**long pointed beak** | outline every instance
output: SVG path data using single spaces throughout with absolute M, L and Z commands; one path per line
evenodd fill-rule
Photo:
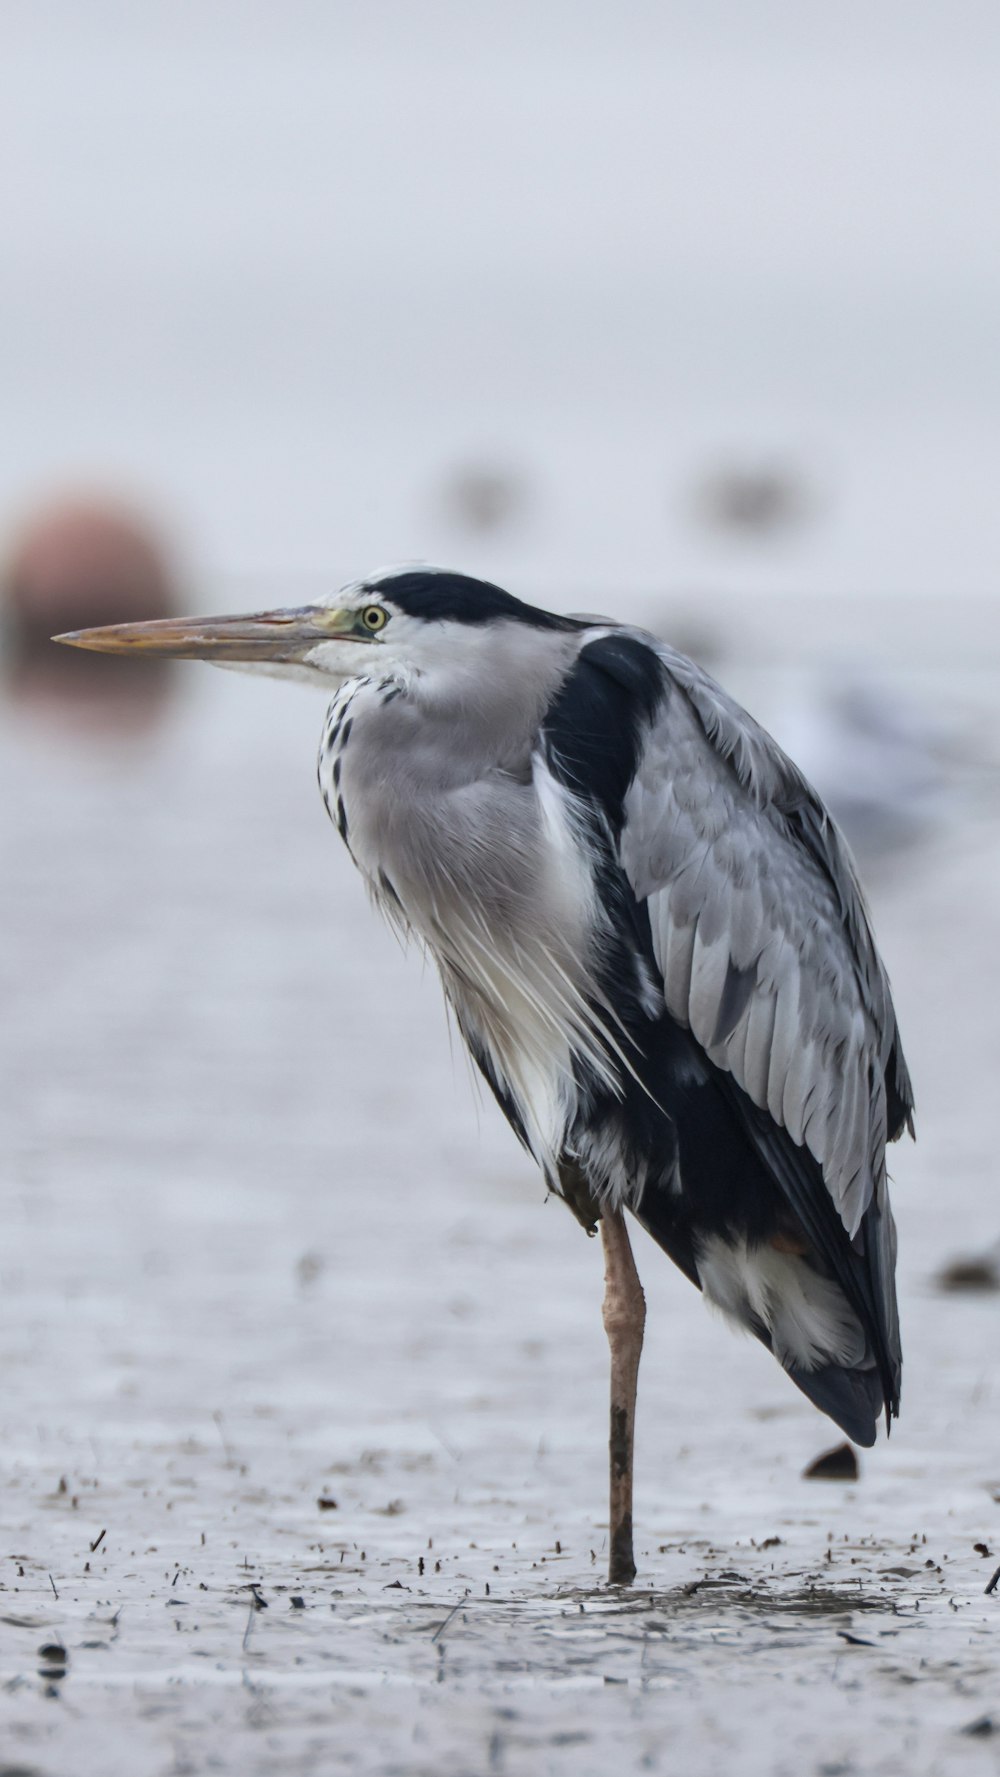
M 75 647 L 105 653 L 238 662 L 298 660 L 314 644 L 348 636 L 343 614 L 327 608 L 309 606 L 248 615 L 171 619 L 110 625 L 60 634 L 53 641 Z

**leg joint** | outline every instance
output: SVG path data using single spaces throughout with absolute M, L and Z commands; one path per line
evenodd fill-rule
M 646 1305 L 644 1293 L 640 1286 L 626 1297 L 616 1294 L 610 1298 L 605 1298 L 602 1311 L 604 1328 L 608 1335 L 635 1333 L 641 1334 L 644 1329 L 646 1318 Z

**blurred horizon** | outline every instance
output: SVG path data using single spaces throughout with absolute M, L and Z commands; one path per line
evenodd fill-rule
M 469 9 L 449 1 L 368 8 L 255 0 L 198 11 L 153 0 L 142 7 L 6 7 L 0 95 L 5 235 L 0 327 L 6 424 L 0 434 L 0 536 L 35 502 L 64 487 L 94 486 L 131 496 L 168 532 L 197 580 L 283 575 L 340 580 L 393 560 L 432 559 L 566 598 L 680 590 L 723 596 L 994 597 L 1000 578 L 1000 352 L 1000 238 L 995 224 L 1000 16 L 990 7 L 842 9 L 834 16 L 771 3 L 748 14 L 732 0 L 687 11 L 635 0 L 610 12 L 562 3 Z

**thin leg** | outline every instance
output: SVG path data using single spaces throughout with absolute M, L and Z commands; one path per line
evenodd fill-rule
M 637 1384 L 646 1313 L 644 1295 L 636 1269 L 623 1213 L 606 1209 L 601 1214 L 600 1227 L 605 1260 L 605 1288 L 603 1318 L 611 1355 L 610 1426 L 610 1532 L 609 1583 L 630 1585 L 636 1573 L 633 1551 L 633 1447 Z

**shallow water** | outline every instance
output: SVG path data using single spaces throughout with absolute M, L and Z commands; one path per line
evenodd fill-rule
M 907 1370 L 903 1416 L 890 1441 L 863 1455 L 859 1484 L 804 1482 L 802 1468 L 837 1437 L 757 1347 L 734 1338 L 654 1247 L 636 1235 L 650 1309 L 637 1445 L 638 1585 L 626 1594 L 605 1591 L 605 1373 L 599 1249 L 542 1190 L 492 1105 L 477 1101 L 430 974 L 380 927 L 320 807 L 311 768 L 322 703 L 284 689 L 182 668 L 157 725 L 103 736 L 63 707 L 7 699 L 0 734 L 7 803 L 0 915 L 3 931 L 2 1435 L 4 1558 L 0 1571 L 1 1771 L 136 1777 L 185 1772 L 598 1772 L 615 1763 L 690 1773 L 991 1772 L 1000 1760 L 1000 1593 L 983 1590 L 1000 1560 L 999 1295 L 939 1294 L 933 1279 L 944 1257 L 988 1248 L 1000 1234 L 988 1088 L 999 1056 L 991 982 L 1000 956 L 1000 824 L 989 770 L 920 819 L 906 848 L 872 857 L 875 908 L 918 1090 L 919 1142 L 894 1154 Z M 997 670 L 954 666 L 938 681 L 945 707 L 988 765 L 996 735 Z M 722 662 L 767 716 L 819 694 L 817 670 Z M 882 680 L 892 693 L 916 696 L 936 641 L 924 634 Z M 762 612 L 758 661 L 780 650 L 779 619 Z M 962 1732 L 990 1715 L 997 1735 Z

